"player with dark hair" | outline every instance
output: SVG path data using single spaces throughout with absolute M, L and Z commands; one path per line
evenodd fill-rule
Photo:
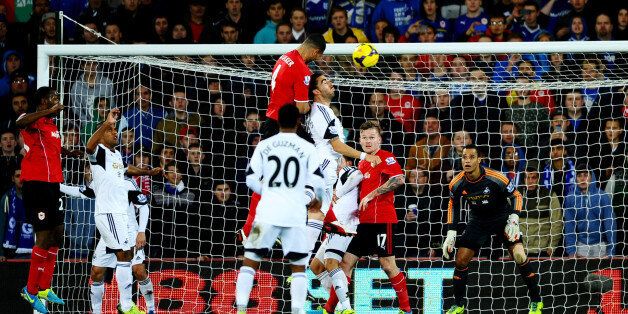
M 513 182 L 508 180 L 502 173 L 480 165 L 481 161 L 477 146 L 471 144 L 464 147 L 462 154 L 462 161 L 463 171 L 454 177 L 449 185 L 450 195 L 447 218 L 448 230 L 446 238 L 443 244 L 443 256 L 448 260 L 455 246 L 459 216 L 463 201 L 469 209 L 469 219 L 464 232 L 458 242 L 458 250 L 455 257 L 455 266 L 453 281 L 455 304 L 448 310 L 446 314 L 454 314 L 465 313 L 465 297 L 469 262 L 491 236 L 495 235 L 505 245 L 518 267 L 523 280 L 527 285 L 531 301 L 529 314 L 540 314 L 543 307 L 539 291 L 537 274 L 533 271 L 522 244 L 521 233 L 519 227 L 519 217 L 517 213 L 521 211 L 523 199 Z
M 395 237 L 398 220 L 394 203 L 394 191 L 405 183 L 405 175 L 394 155 L 390 152 L 381 149 L 381 129 L 379 123 L 374 121 L 367 121 L 360 126 L 360 145 L 366 154 L 377 155 L 382 161 L 379 165 L 374 165 L 365 160 L 359 161 L 358 168 L 363 175 L 359 192 L 359 223 L 356 234 L 351 241 L 343 257 L 341 266 L 345 274 L 349 277 L 353 268 L 361 257 L 376 255 L 393 288 L 396 292 L 399 304 L 399 313 L 411 313 L 405 275 L 401 272 L 396 263 L 394 250 L 396 245 Z M 333 313 L 338 301 L 337 294 L 332 293 L 324 309 L 329 313 Z
M 26 153 L 21 164 L 22 171 L 21 178 L 23 182 L 23 196 L 27 222 L 32 223 L 36 236 L 35 246 L 33 247 L 27 285 L 21 290 L 21 295 L 36 310 L 42 313 L 48 313 L 40 298 L 56 304 L 64 304 L 63 300 L 56 295 L 51 288 L 51 283 L 54 272 L 58 250 L 63 243 L 64 229 L 64 214 L 60 207 L 60 184 L 63 180 L 61 161 L 61 138 L 53 117 L 64 109 L 55 90 L 49 87 L 39 87 L 34 96 L 35 112 L 22 114 L 16 121 L 16 125 L 21 128 Z

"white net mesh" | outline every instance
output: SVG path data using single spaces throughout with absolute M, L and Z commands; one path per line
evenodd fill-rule
M 407 273 L 411 305 L 421 313 L 438 313 L 453 304 L 451 281 L 454 264 L 442 261 L 440 249 L 445 229 L 449 182 L 460 169 L 461 146 L 470 142 L 480 145 L 485 165 L 503 172 L 524 195 L 524 210 L 520 213 L 525 246 L 539 273 L 541 291 L 546 308 L 555 313 L 579 313 L 601 310 L 605 313 L 619 313 L 627 297 L 620 284 L 625 276 L 627 191 L 625 120 L 628 116 L 627 59 L 622 50 L 605 53 L 518 53 L 468 54 L 463 46 L 456 54 L 447 46 L 447 54 L 383 54 L 377 66 L 365 71 L 354 68 L 348 54 L 328 56 L 310 67 L 329 75 L 338 89 L 332 106 L 341 120 L 350 145 L 357 146 L 359 124 L 375 118 L 383 128 L 383 148 L 392 151 L 407 171 L 407 185 L 395 193 L 399 220 L 397 263 Z M 63 119 L 64 143 L 69 150 L 82 147 L 110 107 L 122 108 L 120 150 L 129 165 L 169 168 L 168 177 L 136 178 L 143 191 L 152 194 L 147 253 L 159 311 L 234 313 L 236 271 L 241 248 L 236 241 L 236 231 L 243 226 L 248 210 L 249 195 L 244 174 L 249 158 L 259 138 L 258 129 L 268 103 L 270 73 L 278 55 L 257 55 L 254 46 L 240 46 L 251 55 L 124 56 L 66 55 L 56 58 L 50 73 L 50 84 L 60 90 L 68 110 Z M 491 239 L 470 266 L 467 310 L 509 312 L 528 308 L 527 291 L 506 251 Z M 89 309 L 89 263 L 78 263 L 89 257 L 94 244 L 93 202 L 70 199 L 66 201 L 67 242 L 56 283 L 69 304 L 57 311 L 84 312 Z M 361 260 L 353 276 L 352 301 L 358 313 L 395 313 L 395 295 L 375 260 Z M 289 312 L 289 284 L 279 253 L 261 268 L 251 299 L 252 312 Z M 595 197 L 566 201 L 579 189 L 575 168 L 581 163 L 593 172 Z M 66 183 L 84 185 L 85 159 L 65 159 Z M 324 302 L 327 294 L 311 273 L 308 309 Z M 113 309 L 117 303 L 116 287 L 108 285 L 104 309 Z M 573 255 L 594 257 L 590 259 L 569 259 Z

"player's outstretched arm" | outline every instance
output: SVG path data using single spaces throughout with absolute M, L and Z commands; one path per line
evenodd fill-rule
M 401 174 L 390 178 L 389 180 L 379 187 L 371 192 L 360 201 L 359 209 L 362 210 L 366 209 L 369 202 L 378 196 L 395 190 L 399 187 L 403 185 L 405 181 L 405 175 Z
M 364 152 L 361 152 L 340 141 L 338 137 L 336 137 L 332 139 L 331 138 L 330 143 L 334 151 L 346 157 L 350 157 L 356 159 L 365 160 L 373 164 L 374 166 L 382 162 L 379 156 L 373 155 L 368 154 Z
M 64 107 L 62 103 L 58 103 L 49 108 L 50 109 L 41 110 L 31 113 L 21 115 L 16 121 L 16 125 L 20 128 L 24 128 L 28 126 L 36 121 L 42 117 L 43 117 L 60 112 Z
M 113 128 L 114 128 L 120 113 L 120 110 L 117 108 L 113 108 L 108 114 L 106 121 L 102 123 L 95 133 L 91 136 L 86 144 L 86 151 L 89 155 L 93 154 L 100 141 L 101 138 L 105 132 Z

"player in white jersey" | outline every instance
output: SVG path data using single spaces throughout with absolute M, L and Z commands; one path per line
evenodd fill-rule
M 345 314 L 353 313 L 348 296 L 348 281 L 344 273 L 340 267 L 340 263 L 353 236 L 343 236 L 336 234 L 329 234 L 321 244 L 313 260 L 311 261 L 310 268 L 317 276 L 327 291 L 331 293 L 335 292 L 338 297 L 339 303 L 336 308 L 337 312 Z M 348 228 L 356 230 L 359 223 L 358 212 L 358 207 L 359 185 L 363 178 L 363 174 L 355 167 L 349 166 L 343 157 L 342 168 L 339 170 L 338 177 L 335 187 L 333 210 L 339 222 Z M 334 290 L 330 290 L 333 284 Z
M 283 106 L 279 111 L 280 133 L 262 141 L 256 147 L 247 170 L 246 184 L 252 190 L 261 195 L 251 232 L 244 244 L 245 251 L 243 264 L 238 275 L 236 286 L 236 303 L 239 314 L 246 312 L 256 270 L 259 266 L 261 260 L 272 248 L 276 240 L 280 238 L 284 257 L 290 261 L 292 271 L 291 296 L 292 313 L 302 313 L 307 293 L 307 279 L 305 272 L 310 249 L 307 240 L 306 228 L 307 212 L 306 207 L 311 200 L 306 195 L 306 184 L 310 184 L 319 198 L 324 186 L 324 176 L 319 167 L 320 161 L 313 145 L 295 134 L 300 114 L 295 106 Z
M 92 183 L 91 187 L 94 191 L 96 200 L 95 217 L 96 226 L 107 251 L 115 254 L 117 259 L 116 272 L 116 278 L 120 295 L 120 310 L 124 313 L 142 313 L 131 300 L 133 279 L 131 267 L 131 263 L 134 253 L 132 249 L 135 245 L 129 229 L 129 218 L 127 213 L 128 205 L 128 186 L 125 180 L 125 175 L 131 176 L 144 175 L 156 175 L 161 173 L 161 169 L 144 170 L 133 166 L 126 166 L 122 159 L 120 152 L 115 149 L 118 142 L 118 136 L 115 126 L 120 113 L 117 107 L 109 112 L 106 120 L 89 139 L 86 145 L 86 151 L 89 156 L 92 174 Z
M 126 177 L 125 181 L 128 189 L 128 199 L 127 214 L 129 218 L 129 222 L 128 226 L 131 239 L 135 239 L 135 252 L 131 264 L 133 276 L 139 281 L 139 287 L 141 292 L 145 299 L 148 314 L 155 313 L 153 286 L 152 282 L 148 276 L 147 270 L 144 264 L 145 256 L 143 248 L 146 243 L 146 238 L 145 233 L 149 215 L 148 199 L 142 194 L 137 185 L 132 179 Z M 90 295 L 93 314 L 98 314 L 102 313 L 102 302 L 104 291 L 104 277 L 107 268 L 115 269 L 117 264 L 117 259 L 115 254 L 107 252 L 104 241 L 98 241 L 92 260 L 92 265 L 90 277 L 92 283 L 90 287 Z M 89 183 L 85 186 L 69 186 L 61 184 L 60 189 L 62 193 L 73 197 L 77 197 L 85 199 L 91 199 L 95 198 L 94 190 L 90 187 Z M 86 173 L 86 182 L 92 181 L 91 180 Z M 136 216 L 137 210 L 139 218 L 139 224 Z

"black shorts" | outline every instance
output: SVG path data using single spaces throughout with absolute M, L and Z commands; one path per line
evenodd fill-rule
M 40 181 L 24 181 L 22 191 L 27 221 L 32 224 L 35 232 L 41 231 L 52 230 L 58 226 L 64 224 L 64 213 L 61 209 L 61 201 L 60 184 Z
M 386 257 L 395 255 L 394 251 L 397 244 L 396 238 L 395 236 L 397 227 L 397 223 L 378 223 L 374 224 L 361 224 L 357 226 L 356 234 L 351 241 L 347 249 L 347 252 L 359 257 L 376 255 L 379 257 Z
M 260 128 L 261 140 L 263 140 L 273 136 L 279 133 L 279 125 L 277 121 L 270 118 L 267 118 L 262 124 Z M 299 124 L 296 132 L 298 136 L 302 138 L 311 143 L 315 143 L 314 142 L 311 136 L 304 128 L 302 124 Z
M 522 243 L 522 236 L 520 236 L 518 240 L 511 242 L 507 239 L 504 230 L 507 223 L 507 216 L 493 221 L 491 222 L 479 222 L 471 220 L 467 225 L 463 233 L 457 242 L 457 248 L 463 247 L 471 249 L 478 252 L 492 235 L 495 235 L 497 240 L 503 244 L 505 248 L 507 248 L 517 243 Z

